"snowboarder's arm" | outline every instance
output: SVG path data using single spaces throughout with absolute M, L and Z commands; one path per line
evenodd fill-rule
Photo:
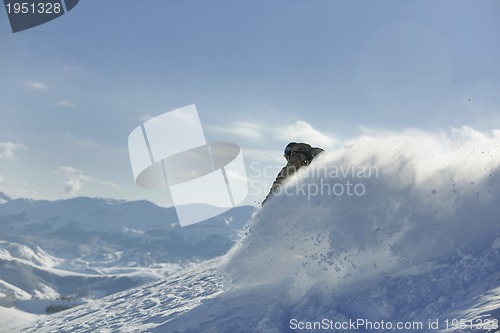
M 280 187 L 287 178 L 300 168 L 303 164 L 303 156 L 297 156 L 289 160 L 286 166 L 281 169 L 271 187 L 271 190 L 262 203 L 262 204 L 278 191 Z

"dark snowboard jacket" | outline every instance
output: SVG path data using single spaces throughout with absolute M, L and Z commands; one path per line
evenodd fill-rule
M 307 152 L 311 151 L 312 147 L 308 144 L 304 143 L 296 143 L 292 148 L 289 159 L 286 166 L 283 167 L 277 176 L 275 181 L 273 183 L 270 191 L 263 203 L 270 198 L 273 194 L 277 192 L 279 188 L 285 180 L 299 169 L 304 166 L 308 165 L 310 162 L 310 155 L 308 156 Z

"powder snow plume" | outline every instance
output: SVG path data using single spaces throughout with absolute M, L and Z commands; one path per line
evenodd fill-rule
M 282 194 L 271 199 L 254 217 L 247 235 L 228 256 L 225 266 L 225 273 L 236 287 L 240 285 L 286 285 L 286 293 L 292 303 L 302 298 L 309 289 L 331 293 L 336 296 L 357 292 L 386 275 L 410 266 L 447 257 L 459 257 L 489 249 L 500 234 L 500 131 L 496 130 L 488 133 L 479 132 L 467 126 L 448 132 L 428 133 L 417 130 L 409 130 L 402 133 L 384 133 L 377 135 L 367 135 L 348 141 L 344 148 L 321 156 L 305 171 L 301 170 L 288 182 Z

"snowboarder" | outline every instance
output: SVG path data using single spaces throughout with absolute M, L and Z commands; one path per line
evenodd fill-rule
M 280 187 L 285 180 L 295 172 L 302 167 L 309 165 L 314 158 L 319 154 L 325 150 L 317 147 L 313 147 L 306 143 L 302 143 L 290 142 L 286 147 L 284 151 L 284 157 L 287 161 L 286 166 L 282 168 L 272 185 L 271 190 L 262 203 L 263 204 L 274 194 L 279 191 Z

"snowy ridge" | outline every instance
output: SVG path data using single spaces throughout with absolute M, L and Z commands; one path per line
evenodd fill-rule
M 3 193 L 0 192 L 0 205 L 3 204 L 4 204 L 11 200 L 10 198 Z
M 33 301 L 38 300 L 54 300 L 59 299 L 86 300 L 98 297 L 128 288 L 135 287 L 146 282 L 158 279 L 157 275 L 144 271 L 140 274 L 129 274 L 125 275 L 113 274 L 102 275 L 77 273 L 52 267 L 46 264 L 47 260 L 43 261 L 44 265 L 21 258 L 7 255 L 3 252 L 0 256 L 0 290 L 2 294 L 0 304 L 11 306 L 15 304 L 19 308 L 29 300 Z M 26 246 L 15 244 L 9 244 L 11 248 L 26 248 Z M 34 309 L 34 313 L 44 313 L 45 308 L 40 311 Z M 23 307 L 26 311 L 33 312 L 30 308 Z M 53 264 L 54 260 L 48 263 Z
M 48 254 L 39 247 L 38 246 L 32 247 L 15 243 L 0 240 L 0 259 L 7 260 L 10 258 L 16 258 L 22 260 L 41 266 L 50 268 L 56 266 L 63 261 Z
M 341 324 L 361 320 L 373 324 L 351 328 L 329 327 L 330 331 L 367 332 L 398 331 L 394 326 L 379 327 L 380 323 L 416 325 L 410 331 L 416 332 L 459 331 L 452 320 L 470 320 L 460 331 L 498 331 L 497 321 L 500 316 L 500 268 L 498 239 L 500 235 L 500 131 L 482 133 L 466 127 L 446 133 L 431 134 L 415 131 L 369 135 L 353 140 L 343 149 L 322 156 L 311 167 L 296 174 L 287 184 L 288 193 L 274 197 L 254 215 L 244 238 L 223 258 L 178 273 L 162 281 L 118 294 L 54 315 L 22 332 L 87 332 L 91 331 L 168 332 L 320 332 L 319 323 Z M 348 181 L 352 184 L 362 184 L 365 190 L 362 195 L 336 195 L 314 192 L 317 188 L 331 189 Z M 379 170 L 368 178 L 361 173 L 345 173 L 342 177 L 329 173 L 327 177 L 320 170 L 337 170 L 369 165 Z

